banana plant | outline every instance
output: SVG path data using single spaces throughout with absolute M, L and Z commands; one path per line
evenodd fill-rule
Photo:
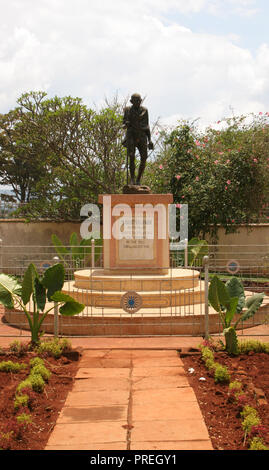
M 237 355 L 239 353 L 237 336 L 236 332 L 236 328 L 239 322 L 243 322 L 252 317 L 257 312 L 263 301 L 265 294 L 263 293 L 253 295 L 246 299 L 244 288 L 239 278 L 233 277 L 225 283 L 219 279 L 219 278 L 216 274 L 211 281 L 208 294 L 208 300 L 211 305 L 219 314 L 223 329 L 223 333 L 225 338 L 225 345 L 226 349 L 229 354 Z M 239 314 L 239 318 L 232 324 L 235 314 Z
M 209 254 L 209 250 L 207 240 L 203 240 L 196 237 L 192 237 L 188 242 L 188 267 L 197 266 L 202 266 L 203 257 Z M 180 252 L 176 252 L 172 255 L 175 260 L 179 265 L 183 266 L 185 261 L 185 255 L 184 250 Z
M 73 316 L 81 312 L 85 306 L 79 303 L 70 296 L 62 292 L 62 288 L 64 284 L 65 275 L 64 266 L 60 263 L 55 265 L 47 269 L 40 279 L 35 265 L 31 263 L 26 270 L 21 285 L 14 277 L 1 273 L 0 276 L 0 303 L 9 309 L 19 308 L 25 313 L 31 332 L 31 341 L 32 345 L 38 344 L 41 334 L 41 327 L 49 312 L 54 309 L 54 302 L 58 302 L 60 307 L 59 312 L 64 316 Z M 29 305 L 32 300 L 33 309 L 30 312 Z M 52 306 L 47 304 L 47 302 L 53 302 Z
M 91 255 L 92 250 L 92 246 L 91 239 L 83 239 L 79 242 L 76 232 L 71 234 L 69 242 L 69 247 L 65 246 L 56 234 L 51 235 L 52 242 L 59 257 L 64 263 L 69 269 L 71 260 L 77 269 L 84 266 L 84 262 L 87 255 Z M 100 250 L 95 250 L 95 264 L 100 256 Z M 95 239 L 95 246 L 98 247 L 102 244 L 102 239 Z

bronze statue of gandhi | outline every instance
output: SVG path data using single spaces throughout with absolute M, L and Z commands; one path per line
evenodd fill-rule
M 140 185 L 141 179 L 144 172 L 148 155 L 148 149 L 152 150 L 154 147 L 151 138 L 149 123 L 148 111 L 146 107 L 141 106 L 142 100 L 141 96 L 136 93 L 131 96 L 130 102 L 131 102 L 133 106 L 126 107 L 124 111 L 123 124 L 126 129 L 126 135 L 122 144 L 127 148 L 127 157 L 129 164 L 131 181 L 131 185 Z M 135 153 L 137 147 L 140 155 L 140 163 L 138 171 L 137 178 L 135 178 Z M 127 164 L 127 185 L 128 183 L 128 162 Z

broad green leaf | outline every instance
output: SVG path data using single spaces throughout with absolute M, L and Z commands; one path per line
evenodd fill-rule
M 57 253 L 62 260 L 64 260 L 65 256 L 69 254 L 69 250 L 65 247 L 61 241 L 57 236 L 58 235 L 53 234 L 51 237 L 53 243 Z
M 36 278 L 34 282 L 34 294 L 37 307 L 38 310 L 43 312 L 46 304 L 46 290 L 45 288 L 38 278 Z
M 239 279 L 235 277 L 233 277 L 225 283 L 226 287 L 229 293 L 230 297 L 238 297 L 238 302 L 236 310 L 238 314 L 239 313 L 241 312 L 245 305 L 245 294 L 243 285 Z
M 80 313 L 85 307 L 85 305 L 81 304 L 76 301 L 73 300 L 72 302 L 70 301 L 67 302 L 59 308 L 59 312 L 64 316 L 73 316 Z
M 245 321 L 253 316 L 257 311 L 261 305 L 266 294 L 262 293 L 258 293 L 260 294 L 255 294 L 251 297 L 246 300 L 246 305 L 247 309 L 241 316 L 237 323 L 240 321 Z
M 239 299 L 238 297 L 234 297 L 230 299 L 230 305 L 226 312 L 225 317 L 225 324 L 226 328 L 229 328 L 231 324 L 233 318 L 237 310 L 238 303 Z
M 77 246 L 79 245 L 78 238 L 76 232 L 73 232 L 70 237 L 70 245 L 73 246 Z
M 36 278 L 38 278 L 36 267 L 31 263 L 26 270 L 24 276 L 22 284 L 22 295 L 21 293 L 22 300 L 25 306 L 30 300 L 31 296 L 34 291 L 34 282 Z
M 74 298 L 69 295 L 59 291 L 57 291 L 51 296 L 51 300 L 53 300 L 55 302 L 74 302 L 75 300 Z
M 204 256 L 208 255 L 208 244 L 206 240 L 201 240 L 195 237 L 188 242 L 188 262 L 189 266 L 193 266 L 193 264 L 197 261 L 199 261 L 199 266 L 202 262 L 202 260 Z
M 59 263 L 51 267 L 46 270 L 42 279 L 41 282 L 43 285 L 47 290 L 47 297 L 50 302 L 52 296 L 56 291 L 60 291 L 62 288 L 64 283 L 64 279 L 65 273 L 63 265 Z
M 227 309 L 229 309 L 230 305 L 231 298 L 230 298 L 228 290 L 226 288 L 224 283 L 215 275 L 212 279 L 209 287 L 209 291 L 208 295 L 209 301 L 212 306 L 217 312 L 221 312 L 222 310 L 222 306 L 223 306 Z
M 0 273 L 0 303 L 4 305 L 5 307 L 10 309 L 14 308 L 14 303 L 13 296 L 16 295 L 21 296 L 21 286 L 15 278 L 11 276 L 2 273 L 1 275 Z

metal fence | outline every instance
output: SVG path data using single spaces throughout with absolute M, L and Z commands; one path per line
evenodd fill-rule
M 21 208 L 26 206 L 26 203 L 15 202 L 11 201 L 6 201 L 0 200 L 0 219 L 10 219 L 19 217 L 17 211 Z
M 85 305 L 83 312 L 75 317 L 69 318 L 61 316 L 56 305 L 53 311 L 44 322 L 43 327 L 48 334 L 77 337 L 84 336 L 207 336 L 211 334 L 221 334 L 222 328 L 218 315 L 211 312 L 207 295 L 211 277 L 216 274 L 225 281 L 235 275 L 241 279 L 249 295 L 258 292 L 265 292 L 269 297 L 269 245 L 208 245 L 207 259 L 202 256 L 193 259 L 190 264 L 189 251 L 190 247 L 186 244 L 182 251 L 171 251 L 169 271 L 165 279 L 159 279 L 158 284 L 154 285 L 154 292 L 147 288 L 140 292 L 135 273 L 127 274 L 118 280 L 118 284 L 110 289 L 98 275 L 101 271 L 103 265 L 102 246 L 96 246 L 94 242 L 89 246 L 83 248 L 65 246 L 67 253 L 63 254 L 57 252 L 54 246 L 9 246 L 0 242 L 0 272 L 15 276 L 21 280 L 28 265 L 34 262 L 40 275 L 50 266 L 59 262 L 64 264 L 66 276 L 64 290 Z M 141 294 L 144 300 L 150 303 L 151 307 L 141 308 L 135 313 L 125 311 L 120 300 L 130 290 L 130 286 L 136 286 L 134 290 Z M 28 322 L 22 312 L 5 312 L 5 320 L 13 329 L 14 336 L 25 336 Z M 269 311 L 266 303 L 261 314 L 253 316 L 246 326 L 253 327 L 267 322 Z M 83 279 L 75 279 L 75 273 L 88 270 Z M 240 334 L 247 335 L 247 331 L 241 326 Z M 182 285 L 178 283 L 179 269 Z

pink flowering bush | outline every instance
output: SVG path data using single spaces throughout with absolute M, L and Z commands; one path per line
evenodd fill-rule
M 252 121 L 243 116 L 224 120 L 222 128 L 217 130 L 211 127 L 202 132 L 192 124 L 184 122 L 169 132 L 164 131 L 161 135 L 159 151 L 155 161 L 149 162 L 145 174 L 145 184 L 149 185 L 154 193 L 172 192 L 176 204 L 188 204 L 189 220 L 189 237 L 204 237 L 208 233 L 215 239 L 219 225 L 225 228 L 227 233 L 236 231 L 238 223 L 247 223 L 255 221 L 262 207 L 269 203 L 269 114 L 252 115 Z

